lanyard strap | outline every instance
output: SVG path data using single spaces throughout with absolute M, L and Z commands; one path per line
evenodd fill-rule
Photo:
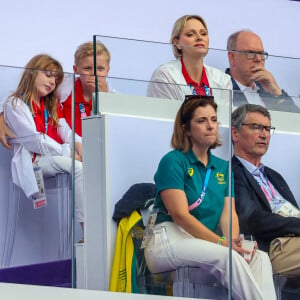
M 211 96 L 211 91 L 209 87 L 203 83 L 203 86 L 205 93 L 206 96 Z
M 202 87 L 199 86 L 198 88 L 193 86 L 193 84 L 189 84 L 189 86 L 192 91 L 192 95 L 201 95 L 201 88 L 203 87 L 205 94 L 205 96 L 211 96 L 211 91 L 209 87 L 203 83 L 202 82 Z
M 48 124 L 49 114 L 45 106 L 44 99 L 43 97 L 41 100 L 41 111 L 42 109 L 44 116 L 44 120 L 45 132 L 47 135 L 48 128 Z
M 203 185 L 202 191 L 199 198 L 193 203 L 188 207 L 189 211 L 193 210 L 194 209 L 199 206 L 202 202 L 205 196 L 207 187 L 208 185 L 209 178 L 211 173 L 211 168 L 208 168 L 206 172 L 206 173 Z
M 277 194 L 273 186 L 267 178 L 267 183 L 271 192 L 272 197 L 270 197 L 270 194 L 262 184 L 261 187 L 261 188 L 265 195 L 269 203 L 273 202 L 272 199 L 277 199 Z
M 261 189 L 266 197 L 269 203 L 272 203 L 273 201 L 273 199 L 277 199 L 278 197 L 277 193 L 275 190 L 275 189 L 272 184 L 268 178 L 264 173 L 259 170 L 259 176 L 262 182 L 256 179 L 261 188 Z M 269 192 L 266 188 L 263 183 L 264 183 L 264 179 L 265 180 L 269 188 Z M 256 174 L 255 176 L 257 176 Z M 263 177 L 265 178 L 262 178 Z
M 85 105 L 83 103 L 79 103 L 79 108 L 81 116 L 81 118 L 88 116 L 86 114 Z

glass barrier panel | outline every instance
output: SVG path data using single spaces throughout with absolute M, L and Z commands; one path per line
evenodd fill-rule
M 211 48 L 207 50 L 198 50 L 207 52 L 203 61 L 206 67 L 207 76 L 212 88 L 221 88 L 230 89 L 227 85 L 217 84 L 221 80 L 217 76 L 216 72 L 212 71 L 210 67 L 216 68 L 222 71 L 230 72 L 229 56 L 239 58 L 239 67 L 236 71 L 234 65 L 230 66 L 234 73 L 239 73 L 233 77 L 240 79 L 233 82 L 233 90 L 246 89 L 245 94 L 252 94 L 252 88 L 260 94 L 261 101 L 249 96 L 249 101 L 254 101 L 254 103 L 261 103 L 268 107 L 269 102 L 273 102 L 272 95 L 277 99 L 276 110 L 282 110 L 283 105 L 281 99 L 285 100 L 291 97 L 296 105 L 290 104 L 288 111 L 292 110 L 296 113 L 299 103 L 295 103 L 295 98 L 299 97 L 299 85 L 297 81 L 299 70 L 299 59 L 280 56 L 275 56 L 269 53 L 263 60 L 259 56 L 249 59 L 245 52 L 234 51 L 229 53 L 225 50 Z M 173 52 L 175 46 L 167 43 L 129 39 L 96 35 L 94 38 L 94 47 L 99 43 L 103 43 L 110 53 L 110 69 L 108 75 L 110 82 L 114 78 L 120 78 L 124 79 L 123 84 L 127 83 L 127 89 L 123 86 L 111 86 L 120 93 L 127 92 L 130 88 L 130 94 L 135 94 L 134 80 L 143 82 L 150 81 L 185 85 L 186 82 L 182 75 L 178 79 L 169 68 L 176 69 L 181 68 L 181 64 L 176 64 Z M 142 89 L 137 90 L 136 94 L 151 94 L 146 85 L 146 83 L 137 85 Z M 256 85 L 247 87 L 251 76 L 257 77 Z M 187 49 L 192 48 L 180 44 L 182 49 Z M 174 98 L 179 95 L 174 94 L 169 96 Z M 261 76 L 256 71 L 261 70 Z M 287 102 L 291 103 L 288 99 Z
M 170 99 L 156 98 L 137 95 L 127 95 L 119 93 L 100 93 L 98 94 L 99 104 L 99 110 L 104 119 L 107 117 L 109 132 L 106 136 L 102 137 L 103 143 L 109 143 L 106 146 L 109 150 L 106 163 L 107 173 L 108 174 L 106 190 L 109 196 L 102 201 L 108 202 L 109 209 L 104 211 L 99 219 L 108 218 L 108 223 L 112 222 L 114 224 L 108 224 L 108 231 L 107 236 L 111 236 L 110 230 L 117 225 L 111 220 L 116 202 L 125 194 L 128 188 L 139 182 L 152 182 L 160 160 L 170 149 L 170 143 L 176 114 L 182 103 L 181 101 Z M 213 150 L 214 154 L 228 161 L 231 156 L 231 141 L 229 127 L 231 111 L 231 91 L 212 89 L 209 91 L 216 97 L 220 103 L 218 107 L 218 122 L 220 125 L 220 133 L 222 141 L 222 146 Z M 95 253 L 105 252 L 100 257 L 107 257 L 108 262 L 113 260 L 112 254 L 114 251 L 114 238 L 111 238 L 108 242 L 110 246 L 105 245 L 103 249 Z M 226 183 L 231 177 L 230 167 L 223 173 L 218 175 L 218 179 L 213 176 L 215 182 L 221 181 L 223 184 L 226 177 Z M 124 83 L 118 82 L 124 80 L 114 78 L 114 83 L 120 86 Z M 179 88 L 175 85 L 169 84 L 169 90 Z M 140 81 L 136 81 L 136 89 L 140 85 L 146 84 Z M 149 285 L 148 289 L 155 291 L 157 287 Z M 87 261 L 87 266 L 88 270 L 93 267 Z M 85 165 L 87 173 L 90 170 L 89 166 Z M 89 182 L 90 186 L 95 186 L 95 182 Z M 99 158 L 103 156 L 99 149 Z M 190 99 L 191 103 L 198 100 Z M 91 202 L 87 203 L 88 210 Z M 96 164 L 96 157 L 92 164 Z M 125 80 L 124 86 L 129 81 Z M 94 259 L 89 256 L 88 260 Z M 147 279 L 141 277 L 142 281 Z M 96 264 L 95 259 L 92 264 Z M 230 281 L 229 276 L 226 280 Z M 90 148 L 94 146 L 89 144 Z M 111 270 L 109 266 L 109 275 Z M 86 186 L 87 190 L 91 189 Z M 84 143 L 84 147 L 88 146 Z M 147 161 L 144 157 L 148 157 Z M 99 165 L 103 165 L 102 161 Z
M 15 137 L 8 140 L 12 147 L 12 151 L 0 146 L 1 166 L 0 170 L 1 184 L 0 235 L 1 239 L 0 254 L 0 281 L 4 282 L 68 287 L 72 287 L 72 194 L 71 157 L 63 157 L 65 165 L 61 164 L 62 155 L 67 156 L 67 152 L 71 153 L 71 129 L 62 134 L 66 140 L 64 145 L 50 119 L 55 113 L 55 107 L 51 109 L 45 97 L 55 88 L 55 80 L 60 81 L 63 77 L 68 78 L 71 74 L 64 74 L 50 73 L 55 70 L 26 69 L 8 66 L 0 66 L 0 79 L 3 84 L 1 88 L 1 107 L 6 125 L 13 133 Z M 21 91 L 22 83 L 26 77 L 27 82 L 32 81 L 32 96 L 37 92 L 42 96 L 38 99 L 34 99 L 32 108 L 25 97 L 28 90 Z M 16 96 L 8 97 L 16 92 Z M 35 110 L 32 116 L 31 109 Z M 48 137 L 44 138 L 46 131 Z M 62 118 L 60 113 L 57 118 Z M 57 140 L 52 140 L 51 136 Z
M 266 68 L 273 73 L 272 77 L 276 79 L 276 85 L 280 87 L 281 95 L 276 95 L 266 91 L 269 87 L 264 85 L 265 81 L 250 89 L 241 89 L 239 85 L 229 87 L 224 84 L 223 89 L 214 89 L 210 87 L 218 105 L 218 119 L 223 131 L 223 124 L 227 129 L 226 144 L 227 150 L 227 161 L 231 156 L 231 137 L 229 131 L 231 120 L 231 111 L 245 103 L 260 104 L 270 110 L 271 120 L 271 126 L 276 127 L 275 133 L 271 137 L 270 145 L 262 159 L 262 162 L 281 172 L 283 170 L 284 177 L 288 178 L 294 194 L 298 193 L 295 179 L 296 173 L 295 167 L 296 153 L 293 153 L 294 161 L 288 157 L 282 158 L 280 142 L 285 141 L 294 145 L 299 143 L 298 115 L 299 109 L 299 100 L 293 91 L 295 84 L 288 80 L 290 84 L 286 85 L 282 75 L 275 67 L 273 72 L 273 65 L 276 59 L 270 55 L 265 64 Z M 171 80 L 154 80 L 151 74 L 149 85 L 143 74 L 137 78 L 123 77 L 124 73 L 114 65 L 118 69 L 114 72 L 120 71 L 119 76 L 114 73 L 114 77 L 108 76 L 108 80 L 117 92 L 105 95 L 105 93 L 98 93 L 99 109 L 98 113 L 105 114 L 116 114 L 141 117 L 143 109 L 146 118 L 163 118 L 164 113 L 167 119 L 174 120 L 177 111 L 186 95 L 193 94 L 193 90 L 185 81 L 175 85 Z M 226 50 L 210 49 L 204 61 L 208 65 L 224 71 L 228 65 L 228 54 Z M 287 58 L 277 59 L 278 69 L 281 64 L 281 70 L 285 70 L 284 63 L 291 64 L 291 59 Z M 274 288 L 270 285 L 263 290 L 263 294 L 274 295 Z M 136 74 L 139 67 L 135 68 L 134 59 L 131 59 L 132 64 L 128 74 Z M 253 232 L 246 232 L 243 226 L 241 233 L 247 239 Z M 262 264 L 265 266 L 264 270 L 270 270 L 270 263 L 268 259 Z M 240 196 L 235 201 L 240 213 Z M 288 174 L 286 165 L 291 166 L 292 174 Z M 130 60 L 130 51 L 123 52 L 129 54 L 126 59 Z M 219 149 L 215 149 L 214 153 L 219 154 Z M 182 101 L 170 101 L 168 104 L 167 99 Z M 144 127 L 138 127 L 139 132 Z M 289 76 L 285 72 L 285 79 Z M 171 45 L 168 45 L 170 53 Z M 211 76 L 216 80 L 217 76 Z M 287 120 L 293 120 L 290 124 Z M 160 65 L 158 63 L 154 70 Z M 230 260 L 235 259 L 230 256 Z M 135 49 L 134 45 L 131 49 Z M 297 145 L 294 149 L 298 149 Z
M 272 126 L 276 127 L 276 135 L 272 135 L 270 149 L 263 158 L 268 160 L 271 156 L 271 166 L 279 166 L 276 148 L 271 148 L 273 143 L 287 139 L 292 143 L 299 143 L 297 131 L 299 106 L 298 96 L 299 92 L 299 86 L 297 82 L 298 65 L 299 59 L 267 55 L 263 55 L 235 51 L 229 53 L 225 50 L 215 49 L 208 49 L 208 53 L 204 59 L 206 74 L 208 78 L 209 88 L 220 88 L 218 92 L 214 94 L 216 102 L 220 105 L 229 103 L 223 90 L 233 90 L 231 99 L 232 110 L 245 103 L 259 104 L 267 108 L 271 113 Z M 112 43 L 108 37 L 97 37 L 97 40 L 106 43 L 112 54 L 111 69 L 115 72 L 110 74 L 114 87 L 119 94 L 142 95 L 155 98 L 184 100 L 185 95 L 204 92 L 196 90 L 197 85 L 187 84 L 187 80 L 180 71 L 180 80 L 175 81 L 172 72 L 168 67 L 177 64 L 177 69 L 182 70 L 182 64 L 164 53 L 172 53 L 172 45 L 142 41 L 120 39 L 119 44 L 114 37 Z M 210 66 L 231 73 L 236 79 L 231 78 L 231 83 L 216 70 L 207 66 Z M 137 114 L 139 103 L 132 101 L 127 108 Z M 240 65 L 236 69 L 232 63 L 233 58 L 240 61 Z M 182 47 L 180 51 L 195 51 L 191 48 Z M 162 53 L 162 55 L 149 55 L 149 53 Z M 114 56 L 117 56 L 117 63 L 113 64 Z M 168 57 L 166 61 L 160 61 L 161 57 Z M 147 113 L 151 114 L 152 109 L 150 105 Z M 272 295 L 272 290 L 263 292 Z M 229 115 L 227 125 L 229 126 L 231 120 Z M 124 108 L 118 101 L 117 106 Z M 238 208 L 240 199 L 236 199 Z M 174 115 L 174 108 L 169 112 Z M 226 70 L 231 62 L 230 70 Z M 285 163 L 290 164 L 289 158 Z M 148 87 L 146 81 L 150 80 Z M 166 62 L 173 60 L 171 64 Z M 126 65 L 126 71 L 122 68 Z M 219 112 L 225 111 L 219 108 Z M 98 107 L 100 113 L 102 108 Z M 115 111 L 119 110 L 115 106 Z M 292 119 L 292 123 L 287 121 Z M 241 73 L 236 75 L 237 71 Z M 247 82 L 245 80 L 247 74 Z
M 170 44 L 164 43 L 130 39 L 96 35 L 94 40 L 95 42 L 104 44 L 109 52 L 111 57 L 109 75 L 111 77 L 125 78 L 143 80 L 149 81 L 154 70 L 160 65 L 174 59 Z
M 268 57 L 265 62 L 265 66 L 268 71 L 270 71 L 279 87 L 284 91 L 284 94 L 288 94 L 291 97 L 299 98 L 300 94 L 300 88 L 299 84 L 298 79 L 300 75 L 300 58 L 287 57 L 281 56 L 276 56 L 271 53 Z
M 233 52 L 217 49 L 209 49 L 204 61 L 208 83 L 188 84 L 182 72 L 182 63 L 174 57 L 171 44 L 101 36 L 95 36 L 95 42 L 102 42 L 109 49 L 111 57 L 109 74 L 102 74 L 101 60 L 96 54 L 94 72 L 74 74 L 65 73 L 63 83 L 58 86 L 58 94 L 66 121 L 73 130 L 67 142 L 72 150 L 72 162 L 67 169 L 67 173 L 44 178 L 47 206 L 34 210 L 32 202 L 16 184 L 11 168 L 17 153 L 0 146 L 1 167 L 0 172 L 2 196 L 0 214 L 1 245 L 0 250 L 0 281 L 6 282 L 69 286 L 81 288 L 109 289 L 109 279 L 115 244 L 116 224 L 111 220 L 116 202 L 121 199 L 130 186 L 140 182 L 152 182 L 161 157 L 169 151 L 175 117 L 187 95 L 200 94 L 213 96 L 217 106 L 217 116 L 222 146 L 212 150 L 212 154 L 229 162 L 228 174 L 218 173 L 213 179 L 219 184 L 223 183 L 224 177 L 228 177 L 228 195 L 234 196 L 241 232 L 247 240 L 250 236 L 258 242 L 258 247 L 264 251 L 264 243 L 255 235 L 257 229 L 244 224 L 251 224 L 243 214 L 243 199 L 236 190 L 230 190 L 236 159 L 231 160 L 232 155 L 237 153 L 236 145 L 232 146 L 232 112 L 248 103 L 261 105 L 269 110 L 270 124 L 267 116 L 249 123 L 246 118 L 238 129 L 239 135 L 246 132 L 252 136 L 258 136 L 261 163 L 277 171 L 283 176 L 296 199 L 300 199 L 300 189 L 297 181 L 299 168 L 298 151 L 300 144 L 300 122 L 298 115 L 300 108 L 298 76 L 300 71 L 299 59 L 269 55 L 262 55 L 237 51 Z M 145 277 L 137 278 L 150 293 L 162 293 L 182 296 L 182 281 L 188 276 L 193 277 L 195 269 L 179 269 L 172 284 L 169 277 L 162 277 L 166 284 L 163 288 L 146 284 Z M 83 155 L 78 142 L 81 135 L 87 139 L 81 123 L 87 121 L 93 114 L 101 117 L 100 150 L 90 159 L 93 140 L 84 144 Z M 2 108 L 8 96 L 16 90 L 25 69 L 0 65 L 0 78 L 2 83 L 0 97 Z M 228 55 L 241 59 L 248 64 L 250 75 L 258 79 L 248 86 L 223 74 L 229 65 Z M 30 151 L 35 144 L 50 166 L 57 164 L 49 147 L 45 148 L 38 135 L 21 135 L 10 141 L 14 148 L 21 146 Z M 106 226 L 104 231 L 95 232 L 94 227 L 98 220 L 89 220 L 90 243 L 86 243 L 83 227 L 86 218 L 82 214 L 83 198 L 90 213 L 95 202 L 108 202 L 107 210 L 101 210 L 98 219 Z M 104 189 L 94 198 L 85 197 L 82 188 L 86 175 L 95 170 L 97 160 L 105 167 L 101 178 L 95 177 L 95 182 L 86 184 L 85 189 Z M 228 293 L 233 294 L 232 285 L 236 285 L 233 274 L 235 252 L 229 246 Z M 106 257 L 103 280 L 93 285 L 99 271 L 97 267 L 98 256 Z M 230 204 L 227 212 L 229 217 L 228 232 L 233 228 L 233 234 L 236 224 L 231 222 L 234 213 Z M 137 246 L 141 242 L 139 229 L 131 234 Z M 22 175 L 28 182 L 32 170 L 23 168 Z M 198 291 L 195 283 L 191 292 L 203 297 L 209 296 Z M 180 45 L 185 52 L 206 50 L 190 48 Z M 80 161 L 84 156 L 87 162 L 84 173 Z M 180 78 L 176 81 L 171 75 L 170 66 Z M 7 126 L 16 126 L 9 119 L 8 113 L 6 119 Z M 271 295 L 271 284 L 263 292 Z M 22 271 L 33 276 L 19 277 Z M 54 271 L 43 277 L 45 269 Z M 142 270 L 146 267 L 145 262 L 140 260 Z M 288 144 L 288 155 L 282 155 L 287 152 L 284 146 Z M 37 70 L 30 70 L 30 75 L 36 74 Z M 214 282 L 210 282 L 215 286 L 222 287 Z M 88 94 L 83 87 L 89 87 Z M 36 202 L 37 207 L 44 202 Z M 224 293 L 222 289 L 215 292 Z
M 82 274 L 80 272 L 76 272 L 77 266 L 83 263 L 84 255 L 85 236 L 84 233 L 85 213 L 84 211 L 85 201 L 83 177 L 83 157 L 81 119 L 91 115 L 92 107 L 92 101 L 85 100 L 82 91 L 80 77 L 83 82 L 87 82 L 94 87 L 95 77 L 89 74 L 80 76 L 76 74 L 68 74 L 60 86 L 58 91 L 64 118 L 67 124 L 72 130 L 72 136 L 71 151 L 72 163 L 71 169 L 72 175 L 72 211 L 70 212 L 72 215 L 72 287 L 78 287 L 78 278 L 82 278 Z M 83 287 L 81 282 L 79 284 L 79 288 Z

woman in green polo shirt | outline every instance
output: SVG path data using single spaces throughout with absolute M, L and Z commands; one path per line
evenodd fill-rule
M 145 248 L 145 256 L 147 264 L 151 272 L 155 273 L 173 270 L 182 265 L 202 268 L 217 278 L 223 286 L 229 286 L 229 229 L 230 201 L 232 203 L 232 257 L 232 294 L 235 299 L 276 299 L 272 276 L 272 268 L 267 254 L 258 250 L 254 253 L 254 257 L 249 264 L 242 255 L 250 252 L 243 249 L 239 231 L 238 217 L 235 210 L 234 198 L 230 200 L 229 191 L 230 182 L 228 178 L 229 170 L 228 162 L 213 155 L 209 150 L 221 145 L 218 134 L 217 107 L 212 96 L 187 96 L 177 114 L 171 143 L 174 150 L 166 154 L 161 160 L 154 178 L 157 188 L 157 196 L 155 207 L 159 210 L 153 232 Z M 216 232 L 219 226 L 223 235 L 219 236 Z

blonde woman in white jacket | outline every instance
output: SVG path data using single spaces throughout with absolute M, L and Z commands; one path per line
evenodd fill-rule
M 11 165 L 12 175 L 13 182 L 20 187 L 28 198 L 33 198 L 38 194 L 39 190 L 33 167 L 36 166 L 41 167 L 44 176 L 53 176 L 58 173 L 71 173 L 72 165 L 72 151 L 71 147 L 72 143 L 72 132 L 62 114 L 56 92 L 57 88 L 63 79 L 63 70 L 61 64 L 50 56 L 43 54 L 35 56 L 28 62 L 22 75 L 16 91 L 4 102 L 4 118 L 7 126 L 12 133 L 17 138 L 12 141 L 14 154 Z M 75 215 L 77 220 L 83 228 L 84 218 L 83 200 L 82 155 L 82 149 L 81 138 L 75 135 Z
M 232 90 L 232 83 L 230 77 L 221 70 L 205 65 L 203 60 L 209 49 L 209 39 L 207 26 L 203 18 L 197 15 L 184 15 L 175 22 L 171 36 L 172 47 L 176 60 L 162 65 L 155 70 L 152 76 L 148 87 L 147 96 L 159 98 L 175 99 L 184 101 L 185 95 L 213 95 L 215 99 L 216 103 L 228 105 L 229 101 L 230 90 Z

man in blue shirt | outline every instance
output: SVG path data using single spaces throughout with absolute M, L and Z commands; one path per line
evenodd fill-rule
M 236 207 L 239 218 L 241 232 L 253 235 L 257 241 L 260 249 L 269 252 L 270 258 L 272 263 L 273 271 L 277 273 L 293 275 L 300 275 L 300 262 L 299 258 L 300 240 L 300 222 L 298 205 L 288 185 L 280 174 L 261 163 L 262 156 L 267 152 L 272 132 L 274 129 L 271 125 L 270 116 L 269 112 L 263 107 L 259 105 L 250 104 L 246 104 L 237 108 L 232 115 L 232 138 L 234 149 L 234 155 L 232 161 L 232 166 L 234 174 Z

